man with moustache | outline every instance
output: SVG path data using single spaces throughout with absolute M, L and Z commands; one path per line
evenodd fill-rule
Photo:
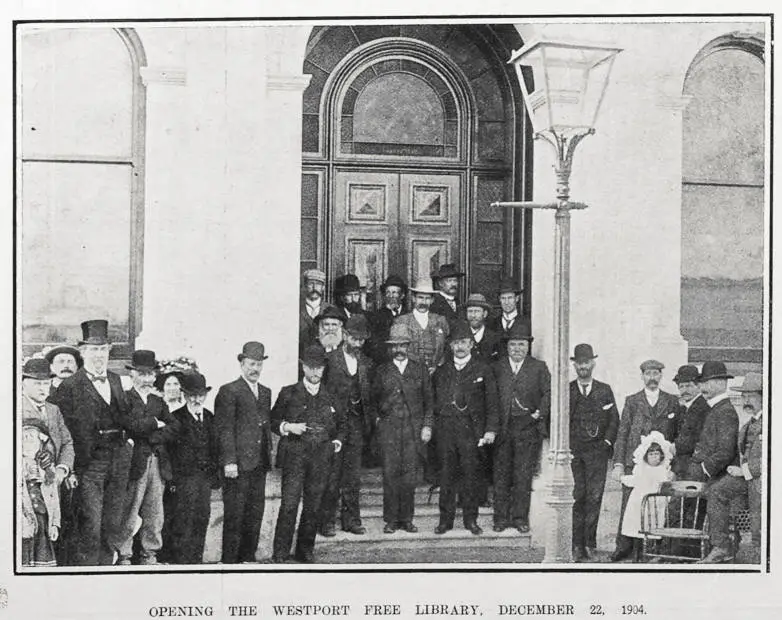
M 383 299 L 383 307 L 368 315 L 371 332 L 371 336 L 369 344 L 369 353 L 377 365 L 389 360 L 387 342 L 391 327 L 396 317 L 406 312 L 404 305 L 407 294 L 407 285 L 400 277 L 392 274 L 385 281 L 379 288 Z
M 479 447 L 493 443 L 498 428 L 498 393 L 493 371 L 487 363 L 471 354 L 473 344 L 471 328 L 464 320 L 455 324 L 450 345 L 454 360 L 438 367 L 433 376 L 435 426 L 440 469 L 439 522 L 434 534 L 443 534 L 453 528 L 456 506 L 456 490 L 460 492 L 464 527 L 476 536 L 484 532 L 477 522 L 480 490 Z M 422 439 L 426 442 L 432 438 L 432 426 L 423 426 Z
M 573 457 L 571 467 L 574 479 L 574 501 L 572 513 L 573 528 L 572 533 L 573 555 L 575 561 L 582 562 L 591 560 L 597 547 L 596 536 L 606 479 L 608 461 L 610 460 L 619 425 L 619 415 L 613 392 L 610 386 L 593 378 L 596 355 L 591 344 L 583 343 L 575 346 L 572 361 L 578 377 L 570 383 L 570 446 Z
M 345 314 L 340 309 L 335 306 L 330 305 L 325 307 L 322 311 L 315 319 L 315 323 L 318 335 L 315 343 L 319 343 L 324 349 L 328 353 L 337 349 L 342 343 L 344 336 L 343 329 L 346 318 Z
M 303 502 L 294 557 L 300 563 L 314 563 L 313 551 L 318 521 L 318 512 L 329 475 L 329 462 L 334 455 L 339 453 L 345 441 L 343 413 L 335 399 L 323 385 L 322 378 L 326 364 L 326 355 L 320 345 L 310 345 L 302 357 L 303 378 L 296 384 L 283 387 L 272 410 L 272 430 L 281 436 L 278 452 L 278 463 L 282 466 L 281 502 L 274 535 L 272 562 L 283 563 L 289 559 L 299 504 Z
M 707 512 L 709 519 L 709 533 L 712 550 L 701 563 L 721 563 L 731 558 L 731 549 L 729 533 L 729 521 L 731 506 L 733 499 L 747 497 L 750 512 L 753 553 L 753 562 L 757 564 L 760 560 L 761 527 L 763 462 L 762 435 L 762 377 L 759 373 L 747 372 L 742 385 L 733 390 L 741 393 L 744 413 L 751 417 L 741 428 L 738 435 L 738 462 L 727 466 L 726 474 L 709 486 L 707 493 Z
M 324 384 L 336 401 L 339 409 L 345 413 L 344 442 L 343 448 L 331 461 L 330 475 L 322 500 L 320 526 L 322 535 L 329 537 L 335 535 L 335 520 L 341 497 L 341 526 L 343 531 L 358 535 L 366 534 L 366 529 L 361 522 L 359 498 L 361 460 L 364 437 L 369 435 L 376 414 L 371 391 L 371 378 L 374 371 L 374 364 L 361 350 L 369 334 L 368 325 L 364 314 L 352 314 L 345 324 L 343 346 L 327 354 L 327 363 Z
M 377 406 L 378 416 L 377 421 L 383 471 L 383 503 L 384 533 L 390 534 L 399 529 L 411 533 L 419 531 L 413 522 L 415 489 L 420 473 L 420 465 L 425 453 L 423 447 L 431 438 L 431 430 L 424 433 L 424 427 L 431 429 L 434 423 L 433 412 L 433 395 L 429 373 L 425 366 L 408 358 L 408 350 L 411 338 L 407 325 L 392 325 L 387 343 L 392 359 L 379 367 L 373 381 L 372 389 Z
M 506 355 L 505 346 L 507 342 L 507 336 L 511 328 L 520 318 L 519 307 L 522 290 L 515 285 L 513 279 L 504 277 L 500 283 L 498 294 L 498 299 L 501 311 L 499 315 L 493 317 L 487 322 L 488 328 L 500 335 L 499 354 L 499 358 L 503 358 Z
M 493 365 L 499 397 L 499 428 L 494 448 L 494 530 L 500 532 L 513 525 L 522 535 L 529 532 L 529 517 L 532 483 L 543 438 L 549 434 L 547 430 L 550 413 L 551 376 L 546 364 L 528 354 L 533 339 L 528 325 L 517 321 L 508 333 L 507 350 L 509 355 Z
M 701 392 L 698 382 L 699 370 L 693 365 L 684 365 L 679 368 L 673 380 L 677 384 L 680 394 L 680 425 L 675 442 L 675 454 L 672 464 L 672 470 L 678 479 L 686 479 L 692 455 L 709 411 L 709 407 Z
M 336 279 L 335 284 L 335 304 L 344 313 L 346 320 L 355 314 L 363 314 L 364 312 L 361 303 L 361 290 L 359 281 L 357 275 L 349 273 Z
M 129 407 L 119 376 L 107 370 L 109 353 L 108 320 L 89 320 L 80 324 L 83 335 L 78 347 L 84 364 L 76 373 L 62 382 L 51 400 L 61 411 L 73 439 L 75 453 L 74 472 L 78 480 L 78 509 L 80 514 L 77 540 L 73 560 L 74 564 L 84 566 L 113 564 L 117 541 L 122 537 L 123 511 L 128 485 L 128 477 L 133 449 L 127 435 L 129 423 Z
M 463 310 L 458 301 L 459 283 L 459 279 L 466 275 L 457 269 L 456 264 L 445 264 L 440 266 L 438 270 L 431 275 L 433 285 L 438 288 L 438 292 L 434 297 L 430 311 L 446 318 L 450 328 L 452 328 L 456 321 L 463 318 Z
M 499 353 L 501 335 L 487 327 L 486 321 L 491 308 L 484 295 L 477 293 L 469 294 L 467 301 L 464 305 L 467 321 L 470 326 L 474 343 L 472 353 L 489 363 L 497 361 Z
M 78 349 L 67 345 L 59 345 L 45 352 L 44 358 L 49 362 L 51 371 L 54 376 L 51 381 L 50 395 L 52 396 L 63 380 L 73 375 L 81 367 L 83 363 Z
M 264 344 L 254 341 L 245 343 L 238 357 L 241 376 L 220 388 L 215 400 L 215 418 L 220 448 L 219 461 L 224 475 L 223 492 L 224 514 L 222 538 L 222 564 L 255 563 L 265 505 L 265 490 L 266 476 L 271 466 L 271 437 L 270 424 L 271 390 L 258 382 L 266 358 Z
M 155 352 L 150 350 L 138 350 L 133 353 L 131 364 L 126 366 L 130 373 L 132 388 L 126 392 L 130 407 L 129 428 L 130 436 L 134 442 L 133 453 L 129 475 L 128 495 L 124 512 L 124 529 L 118 545 L 118 565 L 130 565 L 133 551 L 133 540 L 137 518 L 141 517 L 141 525 L 138 533 L 140 544 L 140 565 L 157 565 L 157 554 L 162 545 L 162 531 L 164 519 L 163 496 L 166 481 L 171 480 L 171 465 L 167 447 L 176 439 L 180 426 L 179 422 L 169 411 L 164 400 L 152 392 L 159 364 L 155 358 Z
M 302 296 L 299 317 L 299 352 L 303 351 L 311 344 L 317 341 L 318 335 L 318 329 L 315 321 L 323 309 L 323 298 L 325 287 L 326 275 L 323 271 L 316 269 L 311 269 L 304 272 L 302 286 Z
M 613 476 L 618 482 L 622 475 L 631 475 L 634 466 L 633 452 L 641 444 L 641 437 L 647 435 L 654 430 L 658 431 L 670 442 L 675 441 L 677 428 L 679 427 L 679 403 L 675 396 L 659 389 L 664 365 L 659 361 L 651 359 L 643 362 L 640 367 L 644 384 L 644 390 L 627 397 L 620 420 L 613 456 Z M 623 485 L 621 514 L 616 541 L 616 548 L 611 557 L 611 562 L 618 562 L 630 556 L 634 548 L 634 539 L 621 533 L 622 527 L 621 520 L 632 488 Z

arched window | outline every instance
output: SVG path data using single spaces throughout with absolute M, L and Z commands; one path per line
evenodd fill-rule
M 20 26 L 17 31 L 18 84 L 17 137 L 19 188 L 18 198 L 21 340 L 26 349 L 36 350 L 46 343 L 78 341 L 81 321 L 92 318 L 108 318 L 114 355 L 125 356 L 140 328 L 141 261 L 143 246 L 143 174 L 145 89 L 140 77 L 140 68 L 145 62 L 142 46 L 133 30 L 101 28 L 51 28 Z
M 688 340 L 691 362 L 717 359 L 746 367 L 762 362 L 763 330 L 764 219 L 764 183 L 765 73 L 761 47 L 744 38 L 726 37 L 712 43 L 694 61 L 685 81 L 684 94 L 692 98 L 684 114 L 682 225 L 682 335 Z

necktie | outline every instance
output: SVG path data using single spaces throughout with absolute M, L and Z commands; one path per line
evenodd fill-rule
M 99 375 L 91 374 L 90 372 L 90 378 L 92 382 L 106 382 L 108 376 L 104 375 Z
M 202 413 L 200 412 L 198 412 L 196 413 L 197 421 L 199 424 L 202 423 Z
M 588 386 L 586 385 L 582 385 L 582 391 L 584 396 L 586 397 L 588 396 L 587 389 L 588 391 Z

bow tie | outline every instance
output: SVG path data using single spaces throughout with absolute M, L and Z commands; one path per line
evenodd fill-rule
M 107 376 L 105 375 L 97 375 L 89 373 L 88 373 L 90 378 L 92 382 L 106 382 L 107 380 Z

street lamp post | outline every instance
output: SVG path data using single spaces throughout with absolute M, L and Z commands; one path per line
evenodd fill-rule
M 573 482 L 569 441 L 569 326 L 570 300 L 570 223 L 572 210 L 587 208 L 586 204 L 570 201 L 569 182 L 575 148 L 583 138 L 594 133 L 594 124 L 606 89 L 614 58 L 622 49 L 601 45 L 539 40 L 531 42 L 513 54 L 510 61 L 515 67 L 536 139 L 543 139 L 555 149 L 556 201 L 549 203 L 519 202 L 499 202 L 492 205 L 514 208 L 555 209 L 554 250 L 554 269 L 553 340 L 556 348 L 552 363 L 551 426 L 549 459 L 551 465 L 546 500 L 552 511 L 547 526 L 544 563 L 566 563 L 572 561 L 572 526 Z M 523 70 L 524 65 L 531 68 L 530 74 Z M 533 83 L 528 82 L 527 77 L 532 77 Z

